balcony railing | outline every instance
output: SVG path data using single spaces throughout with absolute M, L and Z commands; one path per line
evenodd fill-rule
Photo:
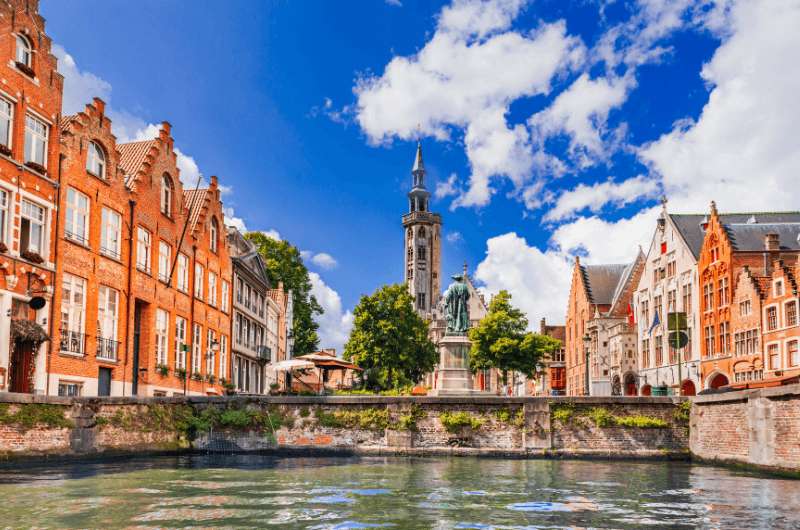
M 97 339 L 97 348 L 96 355 L 98 359 L 113 361 L 117 361 L 118 357 L 120 342 L 110 339 L 98 336 Z
M 259 360 L 268 362 L 271 360 L 271 356 L 272 352 L 270 347 L 265 345 L 259 345 L 255 347 L 257 353 L 257 357 Z
M 83 355 L 85 352 L 86 335 L 79 332 L 68 330 L 61 330 L 60 347 L 60 351 Z
M 117 260 L 121 259 L 121 254 L 119 250 L 114 248 L 109 248 L 102 246 L 100 248 L 100 253 L 113 259 Z

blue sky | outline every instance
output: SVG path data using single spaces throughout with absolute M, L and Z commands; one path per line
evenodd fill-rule
M 72 112 L 94 94 L 109 102 L 118 137 L 129 140 L 152 134 L 154 123 L 171 121 L 185 179 L 216 174 L 230 190 L 222 200 L 249 230 L 273 231 L 305 251 L 317 293 L 328 311 L 321 324 L 326 345 L 342 346 L 357 298 L 385 283 L 402 281 L 402 216 L 416 138 L 422 139 L 430 191 L 437 193 L 432 207 L 444 215 L 443 272 L 459 270 L 465 260 L 487 292 L 508 289 L 534 322 L 544 315 L 553 322 L 563 320 L 571 261 L 577 253 L 596 263 L 631 260 L 639 244 L 647 245 L 660 195 L 667 194 L 671 211 L 704 211 L 713 197 L 724 210 L 797 207 L 798 192 L 783 193 L 800 166 L 794 131 L 799 112 L 795 99 L 800 83 L 791 59 L 798 46 L 799 7 L 796 1 L 753 2 L 497 0 L 331 2 L 327 1 L 41 1 L 66 81 L 65 112 Z

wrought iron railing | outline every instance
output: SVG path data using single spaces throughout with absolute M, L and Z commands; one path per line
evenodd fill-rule
M 96 355 L 98 359 L 113 361 L 117 361 L 118 358 L 120 342 L 110 339 L 98 336 L 97 339 L 97 348 Z
M 61 333 L 60 342 L 60 351 L 83 355 L 85 352 L 86 335 L 82 333 L 74 331 L 61 329 L 60 335 Z

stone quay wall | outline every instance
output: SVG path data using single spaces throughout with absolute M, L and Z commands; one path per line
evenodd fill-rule
M 370 454 L 434 454 L 528 456 L 572 456 L 646 458 L 686 457 L 688 453 L 688 411 L 679 398 L 627 398 L 374 397 L 370 396 L 290 397 L 66 398 L 0 393 L 0 455 L 8 458 L 43 455 L 68 456 L 72 455 L 175 451 L 316 451 Z
M 800 472 L 800 384 L 694 397 L 690 421 L 690 447 L 693 455 L 700 460 L 745 464 L 764 468 Z

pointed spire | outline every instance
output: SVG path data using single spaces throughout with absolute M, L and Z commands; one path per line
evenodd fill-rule
M 423 172 L 425 171 L 422 154 L 421 142 L 418 142 L 415 159 L 412 169 L 412 173 Z

